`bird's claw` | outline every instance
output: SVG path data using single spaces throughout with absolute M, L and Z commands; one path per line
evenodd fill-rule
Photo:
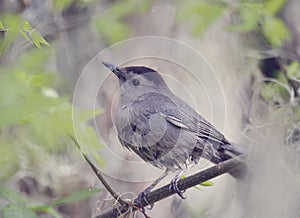
M 135 200 L 135 204 L 144 212 L 145 212 L 144 205 L 143 207 L 143 202 L 147 203 L 149 206 L 150 207 L 145 207 L 149 210 L 151 210 L 152 209 L 154 205 L 153 202 L 151 205 L 146 198 L 146 195 L 152 190 L 150 189 L 146 188 L 148 189 L 146 189 L 138 195 L 137 199 Z
M 183 196 L 183 194 L 186 190 L 181 191 L 178 186 L 178 182 L 180 179 L 176 177 L 173 179 L 172 179 L 170 183 L 169 190 L 173 190 L 183 199 L 184 199 L 187 197 Z

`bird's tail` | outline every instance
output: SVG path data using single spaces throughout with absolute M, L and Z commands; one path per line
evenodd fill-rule
M 219 163 L 225 161 L 232 158 L 246 154 L 246 151 L 240 146 L 233 143 L 229 143 L 227 144 L 223 144 L 219 146 L 218 153 L 218 158 L 214 158 L 216 159 L 212 162 Z M 245 176 L 247 173 L 247 169 L 246 164 L 244 164 L 239 168 L 229 172 L 232 176 L 239 180 L 245 178 Z M 241 163 L 243 161 L 242 157 L 241 159 Z
M 246 152 L 242 147 L 236 144 L 232 143 L 227 143 L 229 144 L 222 144 L 220 145 L 218 150 L 221 156 L 221 161 L 224 161 L 233 157 L 239 156 L 245 154 Z

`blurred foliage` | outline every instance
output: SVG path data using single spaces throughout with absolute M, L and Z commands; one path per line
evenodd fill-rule
M 49 49 L 34 49 L 24 54 L 16 61 L 14 65 L 7 68 L 1 69 L 0 80 L 0 103 L 1 107 L 0 114 L 0 126 L 1 130 L 0 135 L 0 140 L 9 144 L 3 146 L 8 146 L 19 152 L 24 152 L 18 147 L 29 145 L 42 146 L 47 152 L 60 152 L 66 150 L 69 141 L 67 134 L 75 136 L 73 128 L 72 111 L 73 109 L 68 97 L 59 96 L 53 87 L 56 75 L 44 69 L 43 66 L 48 59 L 51 52 Z M 82 131 L 83 137 L 89 140 L 88 144 L 98 145 L 97 138 L 92 129 L 86 125 L 82 124 L 86 131 Z M 12 164 L 19 159 L 8 159 L 5 153 L 0 153 L 0 158 L 2 162 L 7 158 L 7 164 Z M 82 115 L 77 118 L 90 118 L 94 116 L 94 111 L 84 111 Z M 11 175 L 4 175 L 5 171 L 1 171 L 0 178 Z M 84 120 L 80 120 L 77 124 L 83 123 Z M 83 135 L 88 133 L 88 137 Z
M 18 42 L 24 38 L 36 47 L 31 47 L 27 49 L 25 53 L 18 54 L 14 62 L 0 67 L 0 172 L 0 181 L 4 182 L 12 177 L 20 170 L 27 170 L 37 174 L 51 169 L 47 165 L 47 156 L 66 155 L 73 155 L 78 152 L 69 137 L 71 136 L 80 138 L 82 143 L 89 147 L 89 152 L 92 150 L 96 152 L 100 147 L 94 130 L 89 126 L 85 122 L 101 112 L 102 111 L 77 111 L 70 102 L 70 97 L 66 96 L 60 96 L 56 89 L 56 84 L 59 79 L 58 74 L 47 69 L 47 64 L 53 54 L 53 50 L 48 47 L 42 47 L 41 45 L 51 46 L 49 44 L 36 29 L 32 28 L 28 21 L 15 14 L 6 14 L 0 16 L 0 29 L 5 31 L 4 37 L 0 38 L 1 52 L 1 56 L 10 51 L 13 44 Z M 18 193 L 0 186 L 0 196 L 9 203 L 2 209 L 3 213 L 3 217 L 37 217 L 35 212 L 45 212 L 50 214 L 54 217 L 62 217 L 51 207 L 55 205 L 82 200 L 99 191 L 97 190 L 87 192 L 86 190 L 73 194 L 50 205 L 45 205 L 41 203 L 28 203 L 28 200 Z M 73 121 L 79 126 L 81 132 L 76 133 L 76 137 L 74 132 Z M 103 161 L 97 154 L 97 159 L 101 164 Z M 78 116 L 72 117 L 74 110 Z
M 294 90 L 291 81 L 294 81 L 300 84 L 300 66 L 299 62 L 295 61 L 291 61 L 289 64 L 283 65 L 283 69 L 277 71 L 273 78 L 272 79 L 268 78 L 266 79 L 267 83 L 265 83 L 262 89 L 261 94 L 265 101 L 278 105 L 282 105 L 289 104 L 293 105 L 297 104 L 296 99 L 298 95 L 297 90 Z
M 53 4 L 52 7 L 55 12 L 61 12 L 66 9 L 72 4 L 77 4 L 75 5 L 80 6 L 82 7 L 89 4 L 90 3 L 96 0 L 75 0 L 77 1 L 71 0 L 53 0 Z
M 238 23 L 227 27 L 228 30 L 240 33 L 248 33 L 255 32 L 264 37 L 268 45 L 273 48 L 281 48 L 284 42 L 289 39 L 290 35 L 289 31 L 283 20 L 280 18 L 279 14 L 285 5 L 287 0 L 245 0 L 238 2 L 234 2 L 219 0 L 214 1 L 200 0 L 188 0 L 183 2 L 179 0 L 177 13 L 179 21 L 187 23 L 191 25 L 192 31 L 197 38 L 214 22 L 223 14 L 229 11 L 237 17 Z M 279 59 L 279 62 L 282 63 L 282 67 L 275 73 L 274 78 L 265 78 L 260 94 L 263 99 L 269 104 L 279 108 L 283 106 L 287 108 L 292 107 L 293 109 L 286 115 L 283 117 L 290 117 L 290 120 L 294 120 L 298 113 L 294 107 L 300 107 L 298 98 L 299 92 L 296 87 L 300 85 L 300 71 L 299 62 L 295 61 L 290 62 L 285 60 L 285 61 Z M 299 122 L 297 118 L 296 125 L 295 122 L 287 124 L 288 126 L 295 125 L 299 127 Z M 297 83 L 299 85 L 294 86 L 293 82 Z
M 50 46 L 47 41 L 43 38 L 37 30 L 31 28 L 31 26 L 28 21 L 24 20 L 23 19 L 23 24 L 21 29 L 19 30 L 23 37 L 29 41 L 29 42 L 33 43 L 36 47 L 41 48 L 41 44 L 45 45 Z
M 36 47 L 41 48 L 41 45 L 51 46 L 49 44 L 41 35 L 37 30 L 32 28 L 29 22 L 21 18 L 19 15 L 15 14 L 2 14 L 0 17 L 0 30 L 4 31 L 5 33 L 5 37 L 2 37 L 0 44 L 0 58 L 2 55 L 10 46 L 19 36 L 23 36 L 26 40 L 35 45 Z
M 73 1 L 74 0 L 54 0 L 53 3 L 53 9 L 57 11 L 62 11 L 68 7 Z
M 221 16 L 225 8 L 225 4 L 222 3 L 222 1 L 217 2 L 202 0 L 189 0 L 185 1 L 181 1 L 177 4 L 179 4 L 179 9 L 177 15 L 179 21 L 186 21 L 191 24 L 193 32 L 195 36 L 201 36 L 205 29 L 210 26 L 213 22 L 217 20 L 217 18 Z
M 287 78 L 289 78 L 289 79 L 300 83 L 300 63 L 295 61 L 292 61 L 287 67 L 286 72 L 287 70 Z
M 47 213 L 51 215 L 56 218 L 63 218 L 54 208 L 56 206 L 75 202 L 79 202 L 88 198 L 93 195 L 102 191 L 101 189 L 89 189 L 85 188 L 55 201 L 49 204 L 44 204 L 39 202 L 29 201 L 22 195 L 15 191 L 2 186 L 0 186 L 0 196 L 8 202 L 10 202 L 2 209 L 3 213 L 3 218 L 37 218 L 36 212 L 40 212 Z
M 262 85 L 261 91 L 261 95 L 264 101 L 273 108 L 271 115 L 275 117 L 276 120 L 286 127 L 286 144 L 294 148 L 296 152 L 300 153 L 300 96 L 300 65 L 298 61 L 292 61 L 287 64 L 282 64 L 281 68 L 274 76 L 274 78 L 265 79 L 266 82 Z M 299 160 L 299 167 L 300 165 L 300 158 Z
M 286 140 L 287 144 L 293 144 L 295 145 L 300 143 L 300 138 L 298 133 L 300 128 L 300 75 L 300 66 L 298 60 L 289 60 L 279 55 L 273 58 L 279 65 L 279 68 L 274 73 L 271 65 L 269 70 L 268 74 L 272 74 L 271 78 L 265 77 L 263 81 L 260 94 L 265 103 L 274 110 L 270 113 L 277 121 L 285 126 L 287 130 Z M 281 49 L 290 38 L 291 34 L 280 15 L 281 10 L 282 10 L 287 2 L 286 0 L 261 0 L 259 1 L 251 0 L 242 1 L 237 5 L 232 6 L 239 16 L 240 23 L 229 27 L 228 29 L 242 33 L 249 33 L 254 32 L 263 36 L 269 48 Z M 300 146 L 297 146 L 297 150 L 300 150 Z
M 255 31 L 261 33 L 266 39 L 268 43 L 272 46 L 276 47 L 280 47 L 284 41 L 288 39 L 290 35 L 288 30 L 284 22 L 278 15 L 281 10 L 285 4 L 285 0 L 267 0 L 257 1 L 250 0 L 246 1 L 242 1 L 236 9 L 240 17 L 240 24 L 233 26 L 229 27 L 229 29 L 241 32 L 248 32 Z
M 137 14 L 142 14 L 149 10 L 153 0 L 123 0 L 121 1 L 113 1 L 102 14 L 95 17 L 95 25 L 97 30 L 101 36 L 108 44 L 112 44 L 120 41 L 125 39 L 130 36 L 132 31 L 131 27 L 127 24 L 126 19 Z
M 233 24 L 226 27 L 227 30 L 254 38 L 249 39 L 255 41 L 262 47 L 253 49 L 261 49 L 268 48 L 279 52 L 291 38 L 291 34 L 280 13 L 286 4 L 287 0 L 254 0 L 232 1 L 214 0 L 216 1 L 200 0 L 188 0 L 186 1 L 178 1 L 177 16 L 179 21 L 189 25 L 193 33 L 196 37 L 200 37 L 214 22 L 219 20 L 223 15 L 232 17 Z M 272 58 L 279 63 L 279 69 L 274 72 L 271 65 L 267 67 L 268 74 L 273 74 L 273 78 L 268 78 L 268 75 L 264 75 L 259 94 L 259 99 L 263 101 L 271 110 L 268 115 L 272 116 L 279 123 L 283 124 L 287 131 L 286 138 L 287 144 L 294 146 L 296 151 L 300 154 L 300 83 L 300 65 L 298 60 L 289 60 L 279 54 Z M 300 155 L 299 157 L 299 167 L 300 165 Z M 261 62 L 266 61 L 262 58 Z
M 245 0 L 238 3 L 234 3 L 221 0 L 212 1 L 202 0 L 187 0 L 187 1 L 178 1 L 178 13 L 177 13 L 179 21 L 189 23 L 195 36 L 199 36 L 227 10 L 233 10 L 238 15 L 240 22 L 239 24 L 228 26 L 228 30 L 241 32 L 244 33 L 254 31 L 261 33 L 270 45 L 276 47 L 280 47 L 284 41 L 289 38 L 289 32 L 285 24 L 278 14 L 285 4 L 285 0 L 263 0 L 259 1 L 251 0 Z

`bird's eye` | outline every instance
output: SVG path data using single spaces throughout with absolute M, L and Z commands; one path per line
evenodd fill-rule
M 141 82 L 137 79 L 133 79 L 132 82 L 132 83 L 134 86 L 138 86 L 140 83 Z

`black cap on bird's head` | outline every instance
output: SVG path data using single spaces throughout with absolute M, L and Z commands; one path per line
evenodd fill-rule
M 165 85 L 165 83 L 161 75 L 156 71 L 155 70 L 148 67 L 142 66 L 133 66 L 122 68 L 117 67 L 107 62 L 102 61 L 103 65 L 113 72 L 119 79 L 120 82 L 123 83 L 127 81 L 132 79 L 137 76 L 141 76 L 142 75 L 144 79 L 145 79 L 152 82 L 157 85 Z

